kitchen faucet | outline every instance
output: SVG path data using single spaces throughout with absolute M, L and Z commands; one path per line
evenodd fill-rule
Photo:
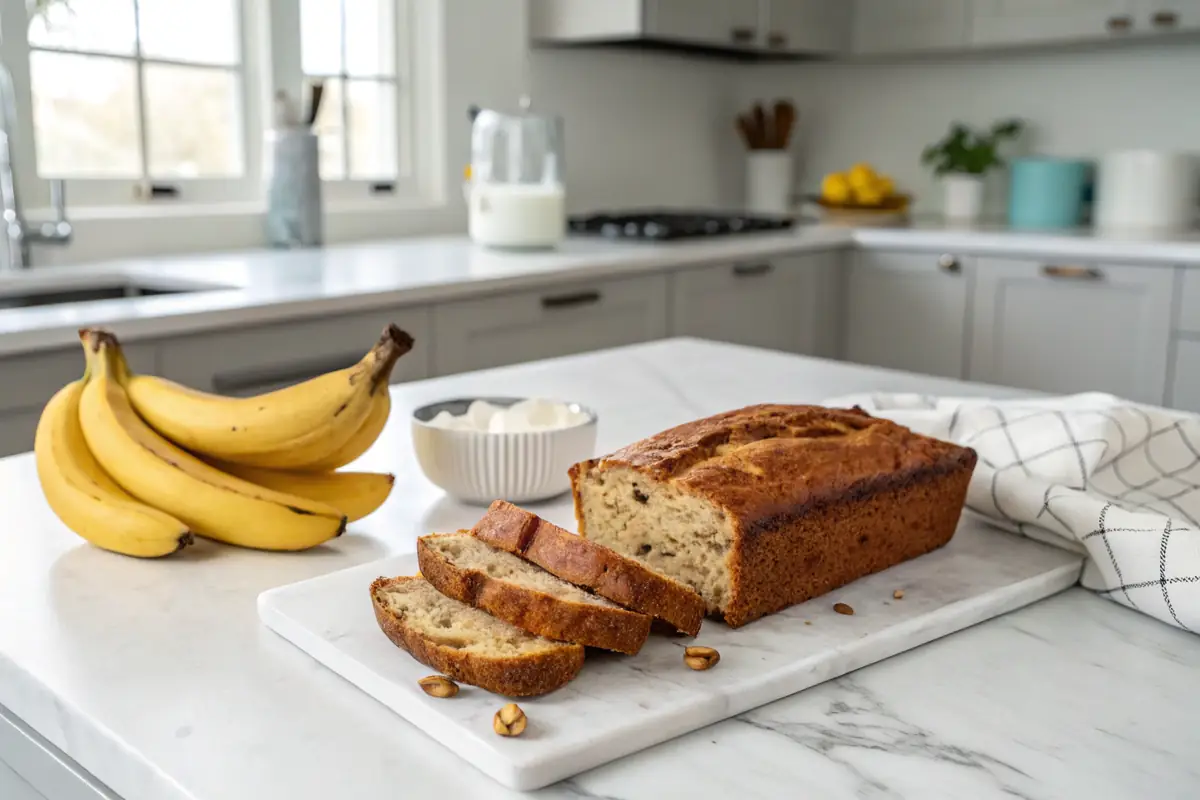
M 55 217 L 53 221 L 32 224 L 23 217 L 15 182 L 12 161 L 12 141 L 16 118 L 15 93 L 11 76 L 7 69 L 0 65 L 0 215 L 4 244 L 0 261 L 0 271 L 28 269 L 30 265 L 30 247 L 33 243 L 65 245 L 71 241 L 73 230 L 66 216 L 65 186 L 61 179 L 50 181 L 51 203 Z

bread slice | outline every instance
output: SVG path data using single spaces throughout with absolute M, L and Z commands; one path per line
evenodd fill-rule
M 496 500 L 472 530 L 472 535 L 492 546 L 522 557 L 567 582 L 584 587 L 603 597 L 634 610 L 661 619 L 679 631 L 694 637 L 699 631 L 707 608 L 701 595 L 690 586 L 653 570 L 604 546 L 574 534 L 506 501 Z
M 459 533 L 427 535 L 418 539 L 417 552 L 421 573 L 436 589 L 447 596 L 484 610 L 496 617 L 536 635 L 635 655 L 647 639 L 652 618 L 625 609 L 563 581 L 518 557 L 493 548 L 464 531 Z
M 578 645 L 547 640 L 533 635 L 440 593 L 421 577 L 381 577 L 371 584 L 370 593 L 377 621 L 390 640 L 425 665 L 456 680 L 507 696 L 522 697 L 544 694 L 564 686 L 580 671 L 584 661 L 584 648 Z

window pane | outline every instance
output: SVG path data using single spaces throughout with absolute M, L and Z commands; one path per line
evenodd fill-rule
M 347 92 L 348 112 L 350 173 L 352 178 L 393 178 L 397 175 L 396 94 L 396 84 L 392 82 L 376 81 L 351 81 Z
M 30 45 L 121 54 L 133 54 L 135 50 L 136 32 L 133 0 L 74 0 L 69 6 L 59 3 L 50 8 L 44 17 L 40 15 L 31 19 L 29 30 Z
M 216 64 L 236 64 L 239 60 L 239 34 L 236 0 L 138 0 L 143 55 L 149 58 L 160 58 Z M 78 5 L 85 0 L 75 0 Z
M 301 51 L 303 72 L 310 75 L 332 75 L 342 73 L 341 12 L 339 0 L 301 0 Z
M 335 79 L 325 80 L 324 96 L 314 128 L 319 137 L 320 163 L 321 178 L 328 180 L 345 178 L 344 155 L 343 102 L 342 81 Z
M 396 0 L 343 0 L 345 4 L 346 64 L 348 74 L 363 76 L 392 76 L 395 72 L 394 42 L 395 38 L 395 22 L 393 14 Z
M 202 178 L 238 176 L 243 170 L 240 100 L 238 73 L 229 70 L 148 64 L 144 67 L 149 171 L 155 177 Z
M 139 177 L 141 172 L 135 67 L 133 63 L 108 58 L 36 52 L 30 54 L 36 148 L 40 175 L 47 176 L 113 177 Z

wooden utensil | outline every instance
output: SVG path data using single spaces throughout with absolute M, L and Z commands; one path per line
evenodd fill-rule
M 758 144 L 753 119 L 746 114 L 738 114 L 736 121 L 736 126 L 740 133 L 743 141 L 746 147 L 751 150 L 758 149 Z
M 755 149 L 761 149 L 769 147 L 768 138 L 768 131 L 767 114 L 761 103 L 755 103 L 752 112 L 756 142 Z
M 795 108 L 792 102 L 787 100 L 780 100 L 775 102 L 774 111 L 774 146 L 779 149 L 788 149 L 796 115 Z

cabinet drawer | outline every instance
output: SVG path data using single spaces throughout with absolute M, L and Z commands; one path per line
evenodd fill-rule
M 386 325 L 393 322 L 411 334 L 416 342 L 413 350 L 399 361 L 392 376 L 393 383 L 424 378 L 429 375 L 429 311 L 424 308 L 408 308 L 303 320 L 250 328 L 196 334 L 163 342 L 160 351 L 160 375 L 200 390 L 232 395 L 251 395 L 290 385 L 357 362 L 368 350 Z
M 1200 268 L 1179 268 L 1182 275 L 1182 286 L 1178 318 L 1175 325 L 1175 329 L 1192 333 L 1200 333 Z
M 1173 377 L 1166 401 L 1169 407 L 1192 412 L 1200 413 L 1200 341 L 1184 340 L 1176 340 L 1173 368 Z
M 642 342 L 666 337 L 667 276 L 658 275 L 622 280 L 576 284 L 441 305 L 433 309 L 434 350 L 433 361 L 434 374 L 443 375 Z
M 41 408 L 60 387 L 82 376 L 84 369 L 84 355 L 81 347 L 73 347 L 0 358 L 0 412 L 18 409 Z M 134 371 L 154 372 L 155 368 L 155 347 L 151 344 L 131 343 L 122 347 L 127 359 Z

